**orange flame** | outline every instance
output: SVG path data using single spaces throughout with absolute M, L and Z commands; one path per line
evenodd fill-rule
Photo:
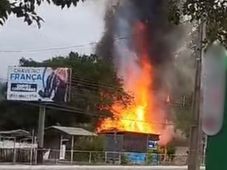
M 162 115 L 163 115 L 161 110 L 156 104 L 155 97 L 152 92 L 153 82 L 153 76 L 154 74 L 152 65 L 150 64 L 148 52 L 148 43 L 146 40 L 146 28 L 144 24 L 139 22 L 135 26 L 134 38 L 136 51 L 138 56 L 139 62 L 135 60 L 133 66 L 129 63 L 126 69 L 124 80 L 124 89 L 127 91 L 132 92 L 135 100 L 134 104 L 133 104 L 126 108 L 118 104 L 114 104 L 112 107 L 114 114 L 113 118 L 109 118 L 102 120 L 100 124 L 97 128 L 97 132 L 114 131 L 122 131 L 144 133 L 149 134 L 160 133 L 161 129 Z

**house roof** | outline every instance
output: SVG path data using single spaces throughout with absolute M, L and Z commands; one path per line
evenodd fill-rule
M 28 131 L 20 129 L 16 129 L 18 130 L 12 130 L 4 131 L 0 131 L 0 135 L 3 136 L 19 137 L 25 137 L 30 136 L 30 133 Z
M 47 128 L 46 129 L 46 130 L 55 129 L 64 133 L 71 136 L 97 136 L 97 134 L 86 130 L 82 128 L 71 127 L 55 126 L 51 126 Z
M 99 134 L 115 134 L 113 133 L 122 134 L 134 134 L 149 135 L 147 136 L 151 135 L 155 136 L 159 136 L 161 134 L 155 133 L 148 133 L 136 132 L 132 131 L 120 130 L 113 128 L 114 129 L 104 130 L 99 132 Z

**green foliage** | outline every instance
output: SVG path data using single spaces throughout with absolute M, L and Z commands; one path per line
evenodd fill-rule
M 170 160 L 173 161 L 173 160 L 175 156 L 176 149 L 175 146 L 170 144 L 170 145 L 167 146 L 167 155 Z
M 79 150 L 84 151 L 80 153 L 79 151 L 77 154 L 78 155 L 74 157 L 75 161 L 80 161 L 88 162 L 90 158 L 91 163 L 94 163 L 103 162 L 103 157 L 104 159 L 105 154 L 106 153 L 102 152 L 104 147 L 104 141 L 103 137 L 99 136 L 93 138 L 87 137 L 82 137 L 76 140 L 74 148 L 75 150 Z M 87 151 L 89 152 L 86 152 Z
M 104 138 L 100 136 L 98 136 L 93 138 L 83 137 L 79 138 L 75 143 L 75 148 L 74 148 L 75 150 L 90 151 L 103 151 L 104 145 Z
M 8 0 L 2 0 L 0 3 L 0 25 L 4 25 L 3 24 L 8 18 L 8 13 L 7 10 L 8 12 L 10 8 L 10 4 Z
M 25 105 L 21 103 L 10 102 L 2 101 L 4 102 L 0 102 L 0 128 L 1 130 L 20 129 L 18 128 L 22 129 L 31 130 L 37 126 L 38 114 L 38 108 Z
M 129 163 L 129 162 L 128 158 L 126 154 L 122 154 L 121 157 L 121 165 L 128 165 Z
M 176 129 L 177 129 L 181 130 L 186 137 L 189 137 L 190 133 L 190 130 L 192 122 L 192 113 L 191 109 L 185 109 L 179 108 L 175 108 L 174 113 L 175 111 L 175 125 Z
M 32 60 L 27 60 L 23 58 L 19 61 L 22 66 L 38 66 L 61 67 L 67 67 L 72 68 L 72 80 L 71 101 L 69 105 L 79 109 L 87 113 L 92 113 L 96 116 L 111 116 L 111 108 L 112 104 L 117 102 L 123 105 L 130 104 L 131 98 L 127 93 L 125 93 L 122 87 L 122 82 L 117 76 L 115 71 L 114 66 L 109 63 L 107 64 L 104 60 L 100 59 L 95 55 L 86 56 L 86 55 L 81 56 L 77 53 L 72 52 L 66 57 L 56 57 L 45 61 L 41 63 L 36 62 Z M 89 117 L 84 117 L 87 119 Z
M 188 95 L 187 94 L 183 95 L 177 99 L 174 99 L 175 104 L 173 106 L 172 104 L 171 110 L 173 117 L 173 119 L 175 126 L 176 129 L 181 131 L 186 137 L 189 137 L 190 130 L 192 122 L 192 115 L 193 117 L 192 110 L 192 95 Z
M 80 0 L 1 0 L 0 3 L 0 25 L 4 25 L 2 24 L 7 20 L 9 15 L 12 14 L 19 18 L 24 18 L 24 22 L 25 22 L 29 25 L 30 25 L 35 21 L 40 28 L 41 24 L 41 20 L 42 22 L 43 20 L 36 12 L 36 7 L 41 5 L 42 3 L 46 2 L 50 4 L 52 3 L 53 4 L 62 8 L 67 7 L 69 8 L 71 6 L 77 6 L 77 4 Z
M 174 120 L 175 127 L 176 129 L 181 131 L 184 135 L 189 136 L 189 133 L 192 122 L 192 111 L 193 95 L 192 97 L 194 82 L 192 74 L 193 70 L 191 69 L 186 69 L 185 63 L 193 65 L 193 64 L 189 62 L 189 61 L 185 59 L 181 61 L 177 61 L 177 66 L 174 71 L 174 73 L 177 78 L 178 79 L 171 83 L 171 91 L 175 93 L 171 93 L 170 105 L 170 109 L 173 122 Z M 190 75 L 187 74 L 191 71 Z
M 175 9 L 170 11 L 170 18 L 173 22 L 178 23 L 180 23 L 180 19 L 183 21 L 186 17 L 190 19 L 191 22 L 206 22 L 207 28 L 207 42 L 212 44 L 215 40 L 219 40 L 224 46 L 227 46 L 227 2 L 222 0 L 188 0 L 181 2 L 183 1 L 177 0 L 170 0 L 174 2 L 173 5 L 169 4 L 171 5 L 170 9 Z M 178 20 L 177 22 L 174 20 Z M 179 5 L 174 5 L 177 4 Z
M 170 21 L 175 24 L 179 24 L 180 20 L 180 9 L 178 7 L 179 4 L 177 0 L 169 0 L 168 4 L 169 8 L 169 17 L 168 15 L 169 19 L 168 17 L 169 21 Z
M 77 53 L 72 52 L 66 57 L 61 56 L 50 59 L 43 62 L 37 62 L 30 59 L 21 58 L 20 63 L 21 66 L 28 66 L 41 67 L 45 66 L 56 67 L 67 67 L 72 68 L 72 77 L 71 100 L 70 102 L 66 104 L 58 103 L 58 107 L 69 107 L 74 109 L 76 111 L 71 113 L 54 109 L 47 110 L 46 126 L 55 125 L 56 123 L 67 126 L 72 126 L 86 123 L 90 125 L 90 130 L 94 130 L 97 122 L 101 117 L 110 116 L 112 115 L 111 109 L 111 105 L 115 102 L 121 103 L 123 105 L 130 104 L 131 97 L 124 92 L 121 80 L 117 78 L 114 68 L 110 63 L 106 64 L 107 63 L 100 59 L 95 55 L 85 55 L 81 56 Z M 1 112 L 0 117 L 0 127 L 7 129 L 10 128 L 24 128 L 28 129 L 35 128 L 37 124 L 37 116 L 38 108 L 33 106 L 26 106 L 20 103 L 3 102 L 0 107 Z
M 156 153 L 157 152 L 152 149 L 149 149 L 147 153 L 147 155 L 146 164 L 151 165 L 153 162 L 154 157 L 153 159 L 154 155 L 153 157 L 154 153 Z

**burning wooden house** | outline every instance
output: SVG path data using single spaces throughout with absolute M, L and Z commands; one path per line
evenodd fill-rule
M 104 131 L 100 134 L 105 137 L 104 149 L 106 152 L 106 161 L 109 162 L 122 162 L 122 156 L 127 156 L 128 161 L 135 164 L 142 164 L 145 162 L 146 158 L 146 152 L 147 154 L 150 149 L 157 149 L 157 142 L 159 139 L 159 135 L 157 134 L 148 134 L 135 132 L 119 131 Z
M 129 93 L 133 97 L 133 101 L 128 103 L 125 107 L 125 102 L 117 101 L 113 103 L 110 110 L 113 114 L 112 116 L 101 120 L 100 121 L 97 127 L 97 132 L 104 135 L 106 139 L 105 150 L 107 151 L 118 152 L 146 153 L 151 143 L 159 140 L 159 133 L 160 135 L 160 140 L 164 139 L 167 144 L 169 133 L 163 133 L 167 127 L 168 122 L 170 118 L 170 111 L 169 106 L 171 94 L 169 84 L 172 80 L 170 74 L 165 69 L 173 67 L 166 67 L 167 63 L 171 63 L 173 57 L 170 53 L 167 42 L 165 25 L 168 25 L 161 9 L 162 5 L 165 5 L 164 1 L 156 0 L 145 0 L 142 2 L 136 0 L 129 1 L 125 1 L 119 4 L 115 9 L 115 15 L 113 23 L 114 28 L 110 27 L 112 32 L 106 32 L 115 35 L 123 35 L 127 32 L 129 36 L 125 41 L 120 41 L 116 43 L 112 43 L 111 50 L 113 52 L 112 56 L 116 65 L 118 76 L 123 79 L 123 85 L 124 91 Z M 133 15 L 126 15 L 125 11 L 131 11 Z M 169 46 L 172 47 L 172 42 Z M 161 18 L 165 20 L 160 21 Z M 134 12 L 136 8 L 136 14 Z
M 151 141 L 155 142 L 159 140 L 159 135 L 157 134 L 147 134 L 135 132 L 119 131 L 105 131 L 107 132 L 102 132 L 102 134 L 105 138 L 105 142 L 104 149 L 105 151 L 114 152 L 131 152 L 146 153 L 150 147 L 151 149 L 152 147 Z

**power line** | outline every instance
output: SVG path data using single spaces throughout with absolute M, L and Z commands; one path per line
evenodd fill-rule
M 70 84 L 72 89 L 76 91 L 77 90 L 81 89 L 86 90 L 89 92 L 92 90 L 97 91 L 99 90 L 97 89 L 102 89 L 104 87 L 108 89 L 108 88 L 115 91 L 119 91 L 120 93 L 124 94 L 124 91 L 122 91 L 119 89 L 115 88 L 111 86 L 101 86 L 98 84 L 90 82 L 89 83 L 81 81 L 75 80 L 74 83 L 72 83 Z M 170 102 L 169 105 L 174 106 L 183 106 L 183 105 L 183 101 L 182 103 L 176 102 Z M 87 97 L 87 94 L 81 93 L 77 93 L 75 94 L 83 97 Z M 91 95 L 91 94 L 95 96 L 92 97 L 98 98 L 99 98 L 99 97 L 92 93 L 88 93 Z M 163 103 L 167 101 L 163 100 Z M 188 102 L 188 104 L 191 104 L 191 102 Z M 187 105 L 187 103 L 184 104 L 185 105 Z M 2 79 L 5 80 L 7 79 Z M 79 92 L 81 92 L 80 90 Z
M 114 91 L 122 92 L 122 90 L 118 87 L 116 87 L 104 85 L 93 83 L 90 82 L 90 83 L 85 82 L 77 80 L 74 80 L 70 83 L 72 87 L 78 87 L 76 86 L 80 85 L 93 88 L 94 89 L 98 89 L 103 88 L 111 90 L 116 90 Z
M 77 44 L 65 46 L 57 47 L 42 48 L 38 49 L 34 49 L 18 50 L 1 50 L 0 48 L 0 53 L 23 53 L 36 52 L 34 53 L 39 52 L 49 51 L 58 50 L 63 50 L 75 48 L 83 48 L 89 46 L 101 44 L 104 44 L 104 42 L 100 41 L 94 41 L 92 42 L 91 42 L 83 44 Z M 126 35 L 113 36 L 113 41 L 124 40 L 130 39 L 132 37 L 136 35 L 139 35 L 140 37 L 140 33 L 133 33 L 131 34 L 126 36 Z M 188 23 L 188 21 L 186 20 L 181 23 L 183 24 Z M 105 32 L 102 32 L 102 34 L 105 34 Z
M 36 49 L 20 50 L 0 50 L 1 53 L 19 53 L 34 52 L 40 52 L 49 51 L 58 50 L 62 50 L 74 48 L 82 48 L 86 46 L 94 44 L 93 42 L 87 44 L 81 45 L 83 44 L 79 45 L 75 45 L 60 47 L 54 47 L 46 48 Z
M 121 89 L 120 88 L 116 86 L 112 86 L 104 83 L 99 83 L 98 81 L 98 83 L 93 81 L 93 83 L 91 80 L 79 79 L 72 78 L 72 82 L 68 82 L 67 84 L 72 86 L 70 87 L 78 87 L 78 85 L 81 85 L 85 87 L 90 87 L 94 89 L 101 88 L 105 88 L 117 91 L 121 91 Z M 9 80 L 2 78 L 0 78 L 1 81 L 7 82 Z
M 120 93 L 124 94 L 124 91 L 122 91 L 123 89 L 121 90 L 120 88 L 112 86 L 105 85 L 101 85 L 95 82 L 86 82 L 78 80 L 73 80 L 72 83 L 67 83 L 71 85 L 70 88 L 71 86 L 71 88 L 76 90 L 81 88 L 81 89 L 89 91 L 94 90 L 94 91 L 98 91 L 98 89 L 102 89 L 104 88 L 109 89 L 120 92 Z M 171 102 L 168 104 L 173 105 L 179 106 L 184 104 L 183 103 L 175 102 Z M 78 93 L 75 95 L 78 95 L 86 97 L 86 94 L 82 93 Z M 97 96 L 93 96 L 97 98 L 99 97 Z M 7 79 L 3 79 L 1 80 L 5 80 Z M 163 102 L 165 102 L 164 99 Z M 94 93 L 89 93 L 92 94 Z M 190 102 L 189 103 L 190 105 Z
M 102 44 L 101 40 L 100 42 L 98 41 L 93 41 L 95 42 L 91 42 L 84 44 L 78 44 L 66 46 L 60 47 L 51 47 L 47 48 L 35 49 L 19 50 L 0 50 L 0 53 L 32 53 L 49 51 L 58 50 L 63 50 L 75 48 L 82 48 L 94 45 Z M 113 39 L 114 41 L 121 40 L 125 40 L 129 38 L 131 37 L 124 37 L 126 36 L 122 37 L 124 36 L 120 37 L 122 36 L 114 38 Z
M 117 86 L 113 86 L 109 84 L 95 81 L 90 79 L 80 78 L 82 77 L 77 76 L 78 74 L 75 76 L 76 75 L 72 75 L 72 80 L 74 80 L 86 83 L 92 83 L 92 84 L 106 87 L 111 87 L 115 89 L 116 89 Z
M 34 106 L 39 107 L 41 105 L 45 106 L 47 109 L 51 109 L 56 110 L 68 112 L 75 113 L 83 115 L 89 116 L 100 119 L 101 118 L 103 119 L 108 118 L 110 118 L 106 116 L 108 115 L 105 115 L 98 113 L 91 114 L 91 113 L 83 111 L 79 109 L 77 109 L 74 107 L 67 106 L 61 107 L 58 106 L 62 106 L 64 105 L 60 105 L 55 103 L 42 104 L 26 102 L 20 102 L 20 103 Z M 138 120 L 123 118 L 118 120 L 123 121 L 135 122 L 133 123 L 138 122 L 148 124 L 149 124 L 153 123 L 151 124 L 162 125 L 174 125 L 173 123 L 169 123 L 155 122 L 148 121 Z M 113 121 L 118 119 L 114 119 L 113 117 Z
M 98 116 L 97 112 L 96 114 L 91 114 L 82 110 L 80 110 L 77 108 L 61 104 L 57 103 L 58 104 L 54 103 L 51 103 L 45 104 L 45 106 L 50 109 L 53 109 L 63 111 L 74 113 L 81 114 L 93 117 L 101 118 L 105 118 L 107 116 L 105 115 L 100 115 L 100 112 Z M 98 87 L 98 84 L 91 82 L 92 81 L 88 82 L 87 80 L 81 81 L 75 80 L 77 84 L 79 81 L 79 83 L 83 83 L 84 86 L 94 87 Z M 142 121 L 138 120 L 126 119 L 119 119 L 122 120 L 135 122 L 148 123 L 158 124 L 162 124 L 164 123 L 150 122 Z M 40 104 L 30 103 L 25 103 L 28 104 L 38 106 L 40 106 Z M 75 85 L 73 82 L 72 87 L 76 87 L 73 85 Z M 107 87 L 109 86 L 104 86 Z
M 83 44 L 77 44 L 65 46 L 55 47 L 43 48 L 37 49 L 33 49 L 17 50 L 1 50 L 0 48 L 0 53 L 23 53 L 36 52 L 34 53 L 39 52 L 49 51 L 58 50 L 63 50 L 75 48 L 82 48 L 94 45 L 103 44 L 105 43 L 101 41 L 94 41 L 92 42 L 91 42 Z M 126 36 L 126 35 L 113 36 L 113 41 L 124 40 L 130 39 L 132 37 L 136 35 L 139 35 L 140 37 L 140 33 L 133 33 L 131 34 Z M 188 23 L 187 19 L 186 21 L 181 22 L 184 24 L 184 23 Z M 102 34 L 105 34 L 105 32 L 102 32 Z
M 100 119 L 100 118 L 104 120 L 105 118 L 109 118 L 111 117 L 106 117 L 108 116 L 103 114 L 97 113 L 91 114 L 91 113 L 83 111 L 74 107 L 67 106 L 61 107 L 63 105 L 61 105 L 54 103 L 34 103 L 30 102 L 14 101 L 15 102 L 23 104 L 37 107 L 44 106 L 48 109 L 56 110 L 61 111 L 67 112 L 74 113 L 82 115 L 89 116 L 92 118 Z M 175 125 L 172 123 L 154 122 L 150 121 L 137 120 L 125 118 L 121 118 L 117 119 L 112 118 L 113 121 L 118 121 L 116 120 L 123 121 L 127 121 L 135 123 L 153 124 L 156 125 Z

